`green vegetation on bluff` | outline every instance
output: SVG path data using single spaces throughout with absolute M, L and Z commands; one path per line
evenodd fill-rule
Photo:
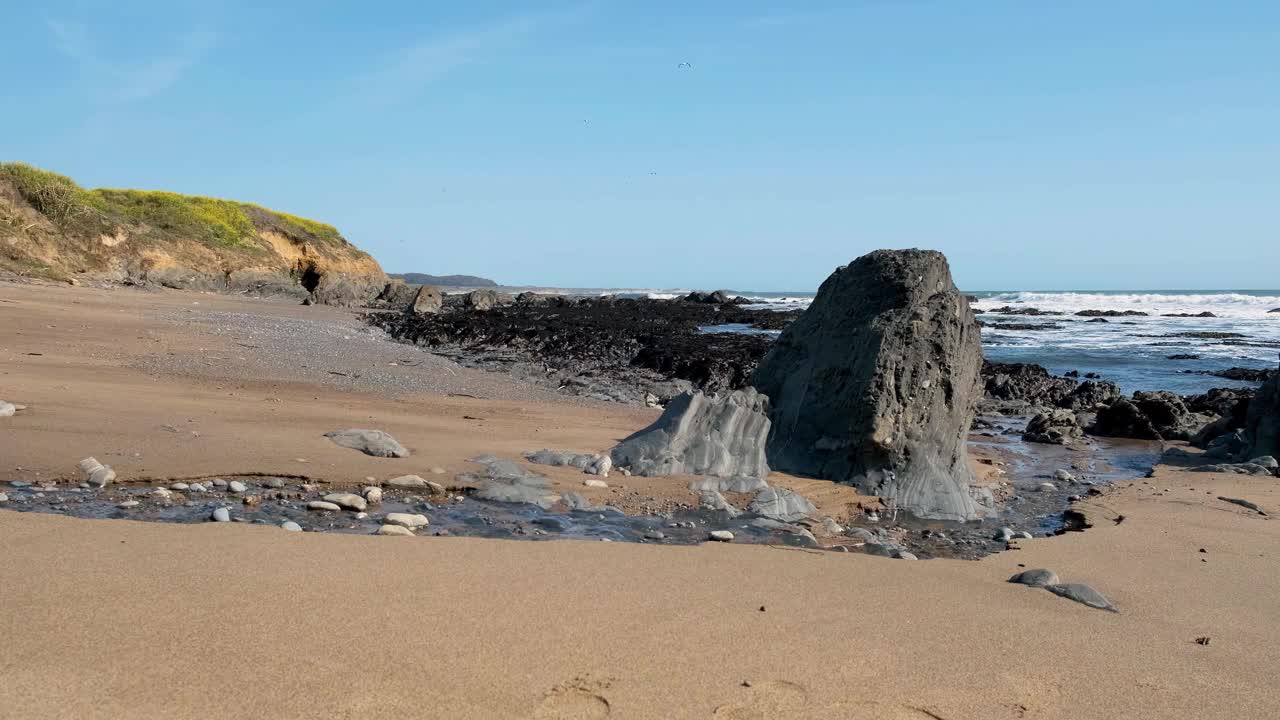
M 84 189 L 67 177 L 22 163 L 0 163 L 0 180 L 7 180 L 24 199 L 67 233 L 88 235 L 113 232 L 117 226 L 146 227 L 162 235 L 189 238 L 213 247 L 247 249 L 259 248 L 258 233 L 265 230 L 333 245 L 346 245 L 334 226 L 242 202 L 168 192 L 125 189 Z

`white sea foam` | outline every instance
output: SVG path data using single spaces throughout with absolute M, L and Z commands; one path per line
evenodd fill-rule
M 1086 309 L 1109 310 L 1136 310 L 1154 315 L 1211 312 L 1220 317 L 1235 318 L 1266 318 L 1269 310 L 1280 307 L 1280 294 L 1250 294 L 1235 292 L 1209 293 L 1095 293 L 1073 292 L 1036 292 L 1024 291 L 995 294 L 981 299 L 974 305 L 985 310 L 1006 305 L 1023 305 L 1049 311 L 1072 314 Z

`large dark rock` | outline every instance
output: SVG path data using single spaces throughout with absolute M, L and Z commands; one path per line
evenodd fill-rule
M 403 280 L 392 280 L 386 284 L 375 300 L 376 304 L 395 310 L 405 310 L 412 304 L 417 294 L 419 286 L 406 284 Z
M 1044 367 L 1035 364 L 1013 363 L 1001 363 L 984 361 L 981 371 L 986 397 L 997 400 L 1021 401 L 1033 406 L 1055 406 L 1076 389 L 1077 383 L 1072 379 L 1050 375 Z
M 923 517 L 965 520 L 977 517 L 978 508 L 971 493 L 972 474 L 965 450 L 965 438 L 980 396 L 981 346 L 975 317 L 953 283 L 945 256 L 932 250 L 880 251 L 868 254 L 832 274 L 820 288 L 810 307 L 784 332 L 758 366 L 752 383 L 771 399 L 773 427 L 768 444 L 768 461 L 775 469 L 855 484 L 864 492 L 880 496 Z
M 1276 372 L 1268 381 L 1264 383 L 1250 402 L 1245 428 L 1245 437 L 1249 445 L 1246 457 L 1269 456 L 1280 456 L 1280 372 Z
M 1119 317 L 1142 316 L 1148 316 L 1148 313 L 1140 311 L 1130 310 L 1119 311 L 1115 310 L 1105 310 L 1087 309 L 1075 313 L 1076 316 L 1087 317 Z
M 1165 391 L 1135 392 L 1131 400 L 1122 398 L 1099 410 L 1094 424 L 1090 430 L 1092 434 L 1116 437 L 1161 440 L 1191 440 L 1204 427 L 1214 421 L 1216 417 L 1191 411 L 1177 394 Z
M 1066 445 L 1082 437 L 1083 432 L 1074 413 L 1068 410 L 1058 409 L 1053 409 L 1035 415 L 1028 423 L 1023 435 L 1025 441 L 1038 443 Z
M 1086 380 L 1077 386 L 1067 395 L 1059 399 L 1056 404 L 1061 407 L 1073 410 L 1089 410 L 1101 405 L 1112 402 L 1121 396 L 1119 386 L 1112 382 L 1100 380 Z
M 412 314 L 419 315 L 440 313 L 443 306 L 444 297 L 440 290 L 433 286 L 422 286 L 417 289 L 412 302 L 406 307 Z

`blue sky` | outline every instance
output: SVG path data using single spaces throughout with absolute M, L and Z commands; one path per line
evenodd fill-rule
M 947 253 L 960 286 L 971 289 L 1275 288 L 1280 261 L 1280 2 L 1190 1 L 875 0 L 836 2 L 322 2 L 8 2 L 0 65 L 6 69 L 0 116 L 0 159 L 24 160 L 71 175 L 87 186 L 156 188 L 247 200 L 333 223 L 390 270 L 482 274 L 510 284 L 811 290 L 835 267 L 877 247 L 929 247 Z

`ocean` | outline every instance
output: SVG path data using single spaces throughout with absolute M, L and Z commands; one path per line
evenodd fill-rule
M 1197 291 L 1156 290 L 1148 291 L 989 291 L 965 293 L 978 299 L 972 306 L 981 313 L 984 354 L 991 361 L 1037 363 L 1056 375 L 1076 370 L 1081 374 L 1094 373 L 1119 385 L 1125 393 L 1141 390 L 1169 390 L 1182 394 L 1200 393 L 1215 387 L 1253 387 L 1258 383 L 1226 379 L 1204 373 L 1231 368 L 1275 369 L 1280 355 L 1280 313 L 1268 313 L 1280 305 L 1280 290 L 1243 290 Z M 788 310 L 808 307 L 815 294 L 728 290 L 753 301 L 753 308 Z M 540 289 L 540 291 L 582 295 L 613 294 L 628 297 L 673 298 L 687 294 L 690 290 L 626 288 L 600 289 Z M 1106 322 L 1088 322 L 1091 318 L 1073 314 L 1085 310 L 1143 311 L 1147 316 L 1108 317 Z M 988 311 L 1007 306 L 1020 309 L 1033 308 L 1062 315 L 1040 316 L 995 314 Z M 763 331 L 732 325 L 705 327 L 708 332 L 756 332 L 776 335 L 778 331 Z M 1208 311 L 1216 317 L 1162 317 L 1171 314 L 1196 314 Z M 1015 325 L 1047 326 L 1036 329 L 1018 329 Z

